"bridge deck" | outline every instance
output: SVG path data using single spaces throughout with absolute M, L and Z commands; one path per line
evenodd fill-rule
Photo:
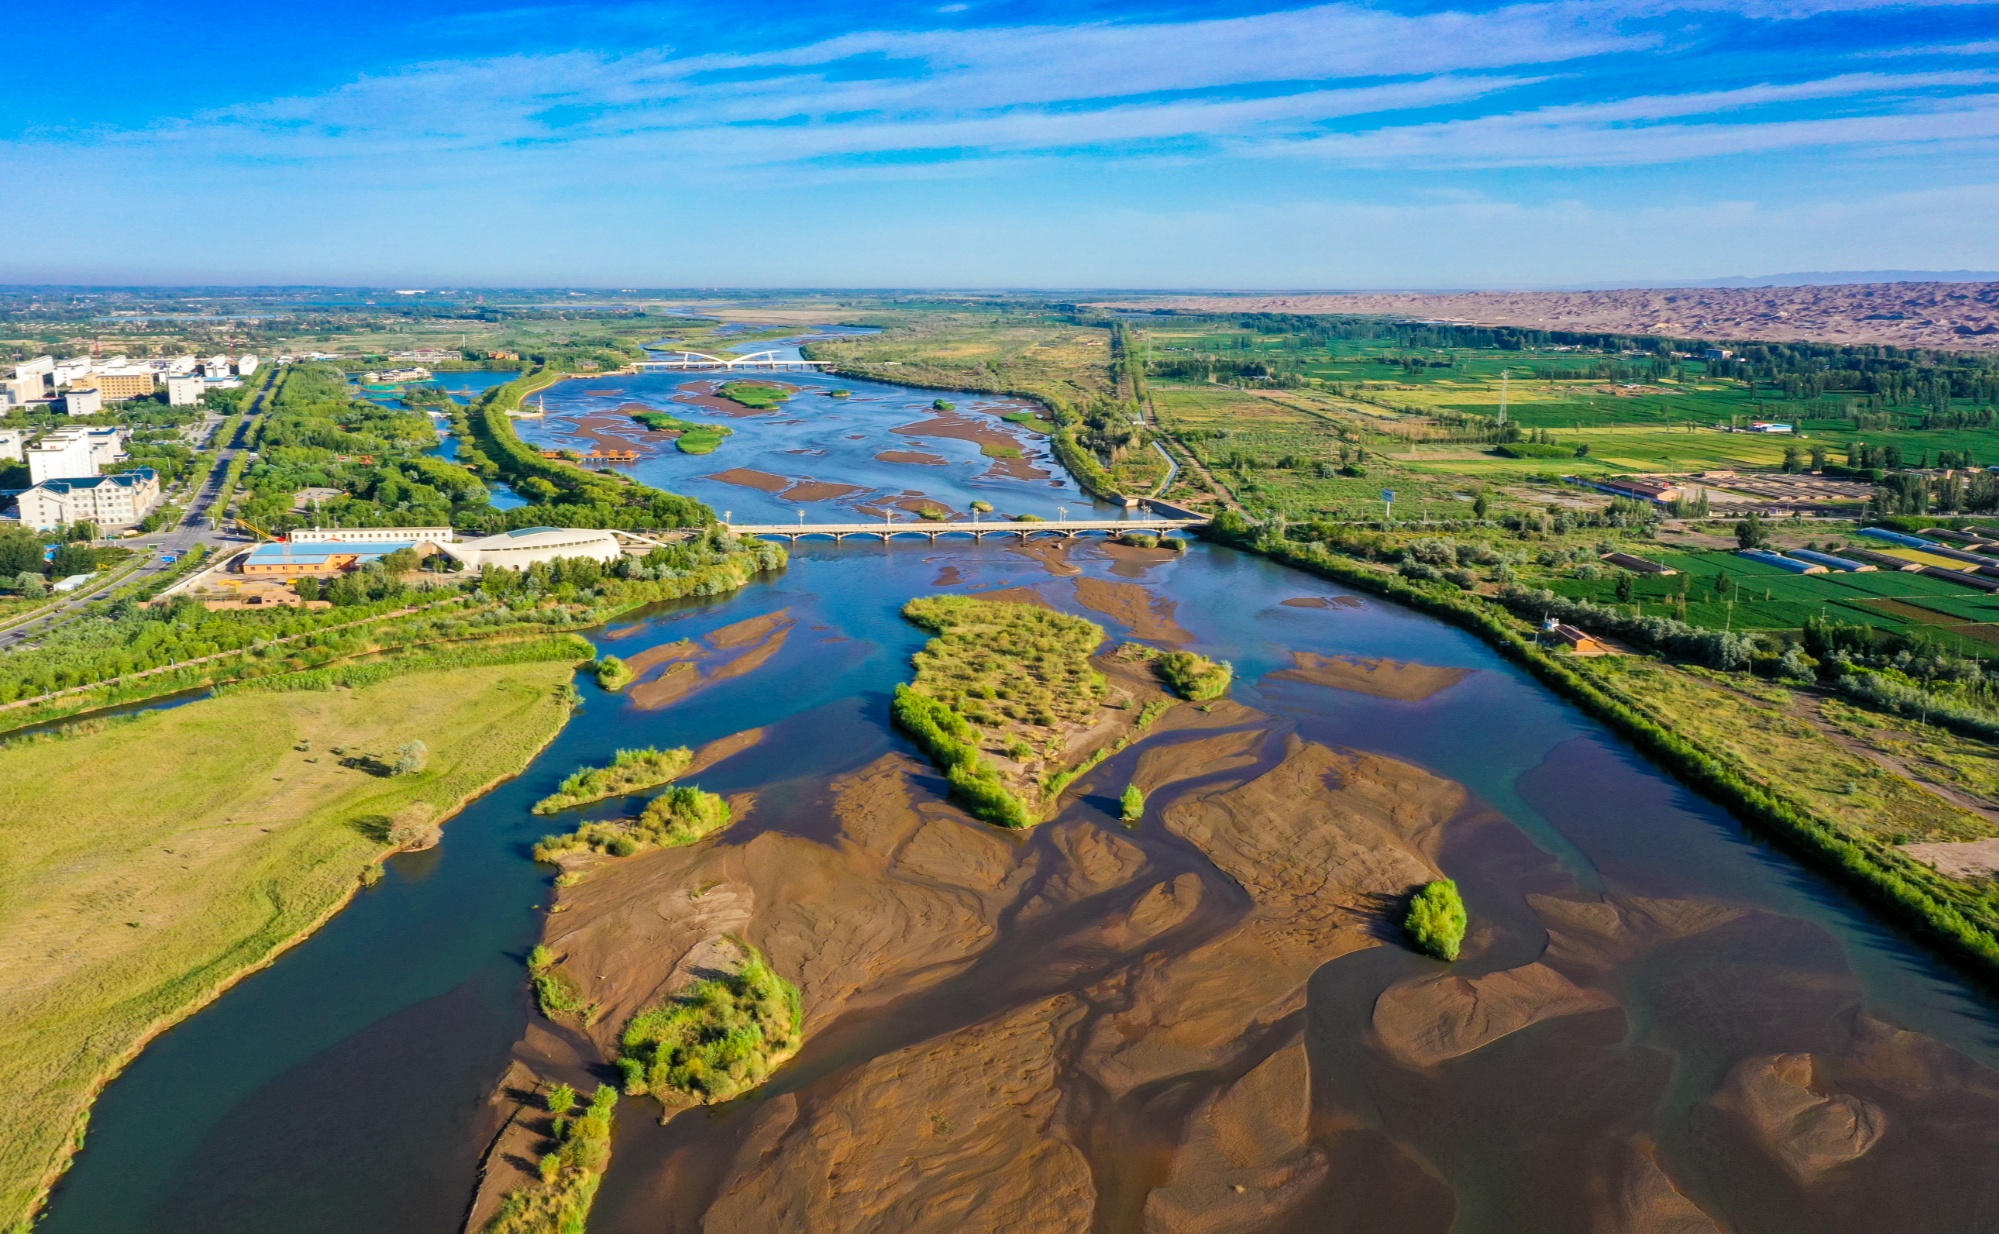
M 1206 518 L 1148 519 L 1053 520 L 1029 522 L 989 521 L 945 521 L 818 523 L 752 525 L 725 524 L 734 535 L 781 537 L 791 540 L 816 536 L 842 540 L 851 536 L 887 538 L 916 534 L 933 540 L 942 535 L 967 535 L 979 540 L 991 535 L 1030 538 L 1037 535 L 1070 536 L 1083 533 L 1115 535 L 1131 532 L 1159 532 L 1205 526 Z

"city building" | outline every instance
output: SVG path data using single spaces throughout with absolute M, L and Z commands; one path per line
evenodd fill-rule
M 259 356 L 247 353 L 238 357 L 235 362 L 235 372 L 240 377 L 249 377 L 255 373 L 260 364 Z
M 91 377 L 103 399 L 110 401 L 152 397 L 156 388 L 156 375 L 150 367 L 125 364 L 107 365 L 97 367 Z
M 14 377 L 19 378 L 37 378 L 41 380 L 45 389 L 49 378 L 54 372 L 56 365 L 53 356 L 43 355 L 14 366 Z
M 41 441 L 25 450 L 25 460 L 29 466 L 31 483 L 39 485 L 49 481 L 94 477 L 99 474 L 99 467 L 93 456 L 92 446 L 87 436 L 57 433 L 44 437 Z
M 419 542 L 441 545 L 451 544 L 455 533 L 450 527 L 370 527 L 354 528 L 301 529 L 289 533 L 288 540 L 294 544 L 354 544 L 393 543 L 403 546 Z
M 46 392 L 43 378 L 35 373 L 0 379 L 0 407 L 23 407 L 43 400 Z
M 168 375 L 186 375 L 195 373 L 199 366 L 199 361 L 194 357 L 190 355 L 172 358 L 164 362 L 164 372 Z
M 17 501 L 22 525 L 39 531 L 88 521 L 102 527 L 124 527 L 141 521 L 159 502 L 160 492 L 156 473 L 150 468 L 142 468 L 114 475 L 48 480 L 22 493 Z
M 445 551 L 469 568 L 478 569 L 486 565 L 522 571 L 534 564 L 561 558 L 591 558 L 606 563 L 618 561 L 624 553 L 621 544 L 609 531 L 577 528 L 529 527 L 446 547 Z
M 56 388 L 79 383 L 91 373 L 94 364 L 89 358 L 74 358 L 57 362 L 51 375 L 51 382 Z
M 240 560 L 235 567 L 238 573 L 253 578 L 323 577 L 336 575 L 371 564 L 398 550 L 409 549 L 422 558 L 439 551 L 433 542 L 408 539 L 411 529 L 381 529 L 401 532 L 403 538 L 395 540 L 302 543 L 278 541 L 259 544 Z
M 176 406 L 190 406 L 200 404 L 208 385 L 200 376 L 174 374 L 165 378 L 169 405 Z
M 202 375 L 210 379 L 226 378 L 233 375 L 233 370 L 229 357 L 225 354 L 218 354 L 201 360 L 200 365 Z
M 62 394 L 61 399 L 65 413 L 71 416 L 91 415 L 100 412 L 103 406 L 102 392 L 94 386 L 72 386 Z
M 24 430 L 0 430 L 0 459 L 16 462 L 24 462 L 28 435 Z

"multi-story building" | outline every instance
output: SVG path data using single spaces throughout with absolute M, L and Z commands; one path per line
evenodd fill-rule
M 201 376 L 176 374 L 166 377 L 166 384 L 169 405 L 178 406 L 196 405 L 200 403 L 207 387 L 205 380 Z
M 16 365 L 14 369 L 14 376 L 18 378 L 32 377 L 41 378 L 45 389 L 49 378 L 53 373 L 56 366 L 52 356 L 43 355 Z
M 18 502 L 21 524 L 38 531 L 89 521 L 101 527 L 124 527 L 141 521 L 159 502 L 160 494 L 156 473 L 150 468 L 143 468 L 107 476 L 49 480 L 22 493 Z
M 57 362 L 50 376 L 52 384 L 58 388 L 79 383 L 91 373 L 94 364 L 88 357 L 78 357 Z
M 248 377 L 254 374 L 260 364 L 260 360 L 258 356 L 246 353 L 236 358 L 235 365 L 235 371 L 239 377 Z
M 19 407 L 40 400 L 45 392 L 44 379 L 38 374 L 30 374 L 0 379 L 0 407 Z
M 76 416 L 96 414 L 102 410 L 103 404 L 102 392 L 94 386 L 73 386 L 63 392 L 61 396 L 64 410 L 68 416 Z
M 16 462 L 23 462 L 28 435 L 24 430 L 0 430 L 0 459 Z
M 99 466 L 93 455 L 92 444 L 87 434 L 71 433 L 54 433 L 24 451 L 32 483 L 38 485 L 54 480 L 95 477 L 99 474 Z
M 175 357 L 164 362 L 164 372 L 169 375 L 184 375 L 194 373 L 199 366 L 199 361 L 193 356 L 187 356 Z
M 156 375 L 150 367 L 121 364 L 97 367 L 92 379 L 103 399 L 112 401 L 153 396 L 156 388 Z
M 200 367 L 203 375 L 211 380 L 230 377 L 233 372 L 229 357 L 225 354 L 218 354 L 201 360 Z

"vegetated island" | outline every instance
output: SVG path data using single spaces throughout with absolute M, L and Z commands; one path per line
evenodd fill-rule
M 581 1116 L 569 1118 L 578 1096 L 568 1084 L 557 1084 L 543 1096 L 547 1150 L 538 1159 L 538 1180 L 509 1191 L 495 1216 L 483 1226 L 482 1234 L 581 1234 L 610 1155 L 610 1141 L 618 1090 L 608 1085 L 600 1086 Z
M 723 828 L 731 819 L 730 806 L 719 796 L 692 786 L 674 786 L 653 799 L 637 819 L 587 822 L 570 834 L 545 836 L 534 848 L 535 859 L 553 862 L 566 853 L 589 851 L 616 857 L 630 856 L 644 849 L 671 847 L 691 843 Z
M 685 747 L 664 750 L 648 747 L 639 749 L 620 749 L 609 766 L 581 768 L 563 781 L 556 792 L 538 801 L 531 810 L 536 814 L 551 814 L 561 810 L 607 798 L 637 792 L 669 782 L 683 773 L 693 760 L 692 751 Z
M 915 680 L 896 688 L 893 718 L 943 768 L 957 800 L 976 817 L 1005 827 L 1026 827 L 1042 821 L 1070 781 L 1127 744 L 1171 704 L 1131 658 L 1095 656 L 1106 635 L 1094 622 L 1031 605 L 943 594 L 909 601 L 903 615 L 936 635 L 914 658 Z
M 790 397 L 790 392 L 780 387 L 755 382 L 732 381 L 723 383 L 716 391 L 717 395 L 747 407 L 759 410 L 775 410 Z
M 737 970 L 704 980 L 635 1016 L 622 1035 L 618 1062 L 627 1095 L 652 1095 L 665 1106 L 667 1116 L 680 1107 L 726 1100 L 762 1082 L 777 1066 L 797 1052 L 802 1040 L 802 997 L 798 988 L 775 972 L 755 949 L 732 939 L 744 954 Z
M 665 412 L 654 411 L 632 413 L 632 419 L 650 430 L 675 433 L 675 447 L 682 453 L 704 455 L 712 453 L 734 431 L 727 426 L 703 424 L 682 419 Z

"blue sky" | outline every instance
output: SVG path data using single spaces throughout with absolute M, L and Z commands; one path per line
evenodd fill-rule
M 1615 0 L 1601 3 L 1371 4 L 815 3 L 749 8 L 662 0 L 630 3 L 149 3 L 17 7 L 9 31 L 48 71 L 0 96 L 0 282 L 326 282 L 408 286 L 810 286 L 1354 288 L 1594 285 L 1804 270 L 1999 268 L 1999 4 L 1815 0 Z

